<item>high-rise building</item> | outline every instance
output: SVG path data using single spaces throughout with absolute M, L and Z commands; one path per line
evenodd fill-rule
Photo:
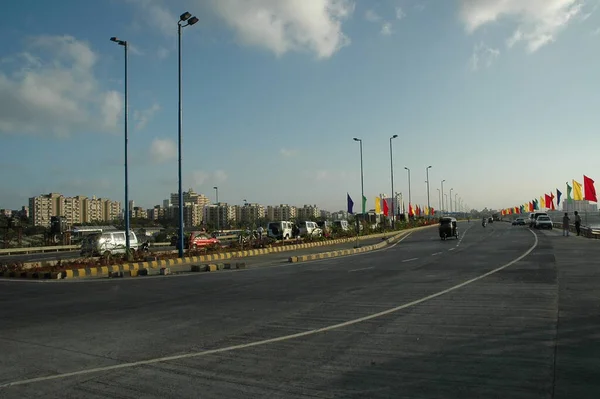
M 267 215 L 269 220 L 275 220 L 273 221 L 283 220 L 288 221 L 297 218 L 297 209 L 295 206 L 291 206 L 286 204 L 281 204 L 276 206 L 267 208 Z
M 219 203 L 217 204 L 211 204 L 204 207 L 204 219 L 205 223 L 215 226 L 215 227 L 224 228 L 229 225 L 236 222 L 237 205 L 232 206 L 225 203 Z
M 193 203 L 189 203 L 184 206 L 183 210 L 184 226 L 186 228 L 190 228 L 199 226 L 202 224 L 204 216 L 203 213 L 203 206 Z M 172 220 L 179 221 L 179 205 L 174 205 L 170 207 L 163 210 L 166 219 Z
M 190 188 L 187 192 L 183 192 L 183 200 L 184 204 L 195 204 L 203 206 L 210 204 L 209 198 L 202 194 L 197 193 Z M 170 198 L 170 202 L 171 206 L 178 206 L 179 202 L 179 193 L 171 193 Z
M 50 227 L 50 218 L 53 216 L 64 216 L 68 225 L 101 221 L 102 222 L 111 222 L 119 217 L 121 207 L 120 202 L 92 197 L 88 198 L 84 196 L 66 197 L 58 193 L 49 193 L 51 194 L 33 197 L 29 199 L 29 210 L 32 221 L 34 225 L 39 226 Z
M 320 215 L 318 207 L 315 205 L 305 205 L 301 208 L 297 208 L 297 219 L 300 220 L 313 220 L 319 217 Z
M 259 219 L 263 219 L 265 216 L 265 207 L 257 203 L 247 203 L 237 208 L 238 210 L 237 220 L 242 223 L 251 226 L 255 225 Z

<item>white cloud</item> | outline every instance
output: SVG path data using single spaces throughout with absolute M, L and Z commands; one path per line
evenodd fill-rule
M 296 154 L 296 150 L 289 149 L 283 148 L 280 149 L 280 154 L 284 157 L 291 157 L 295 155 Z
M 518 27 L 507 44 L 512 45 L 522 40 L 526 42 L 528 51 L 533 52 L 555 40 L 560 31 L 567 27 L 574 17 L 581 13 L 583 5 L 583 0 L 507 0 L 500 1 L 496 0 L 461 0 L 461 16 L 468 32 L 472 33 L 482 26 L 495 22 L 502 18 L 512 17 L 516 20 Z
M 475 45 L 472 55 L 470 59 L 470 66 L 472 71 L 476 71 L 483 67 L 489 68 L 500 54 L 500 51 L 497 49 L 491 48 L 487 46 L 483 43 L 478 43 L 480 44 Z
M 396 18 L 399 20 L 403 19 L 406 15 L 406 14 L 401 7 L 396 7 Z
M 167 36 L 175 36 L 177 32 L 177 25 L 178 17 L 170 12 L 163 1 L 159 0 L 126 0 L 134 6 L 135 12 L 135 20 L 136 24 L 142 25 L 158 31 Z
M 29 38 L 22 53 L 15 56 L 4 58 L 0 64 L 0 123 L 0 133 L 27 133 L 31 134 L 50 133 L 61 136 L 67 135 L 76 130 L 95 131 L 105 130 L 115 131 L 119 117 L 122 112 L 122 99 L 119 93 L 101 88 L 94 74 L 94 69 L 98 56 L 86 43 L 66 35 L 64 36 L 41 36 Z
M 150 155 L 156 163 L 163 163 L 177 157 L 177 148 L 176 144 L 173 140 L 169 139 L 163 139 L 155 138 L 152 142 L 150 148 Z
M 348 18 L 354 11 L 354 4 L 349 0 L 211 0 L 211 4 L 214 10 L 237 34 L 239 40 L 246 45 L 257 46 L 265 48 L 280 56 L 290 51 L 308 51 L 316 54 L 319 59 L 328 58 L 350 42 L 349 38 L 342 32 L 342 21 Z
M 370 22 L 377 22 L 381 20 L 382 19 L 374 10 L 370 9 L 365 12 L 365 19 Z
M 389 36 L 393 33 L 392 28 L 392 24 L 388 22 L 384 22 L 386 23 L 383 23 L 381 28 L 380 33 L 385 36 Z
M 224 182 L 229 178 L 226 172 L 222 170 L 216 170 L 212 172 L 201 170 L 195 170 L 190 173 L 190 179 L 192 184 L 197 187 L 202 186 L 205 184 L 211 185 L 219 184 Z
M 134 111 L 133 117 L 135 124 L 135 129 L 139 131 L 143 129 L 156 113 L 161 109 L 158 104 L 154 103 L 150 108 L 143 110 L 138 110 Z

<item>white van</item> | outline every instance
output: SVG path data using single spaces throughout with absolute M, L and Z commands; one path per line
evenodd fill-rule
M 319 227 L 317 223 L 312 221 L 303 221 L 298 224 L 298 225 L 301 237 L 302 236 L 311 236 L 318 237 L 322 236 L 323 232 L 323 230 Z
M 125 231 L 113 231 L 111 232 L 104 232 L 100 234 L 89 235 L 83 240 L 81 248 L 81 256 L 98 256 L 108 254 L 124 254 L 126 251 L 126 240 Z M 136 236 L 134 232 L 130 231 L 129 235 L 130 243 L 130 248 L 134 251 L 138 249 L 139 244 Z
M 348 231 L 349 229 L 349 225 L 347 220 L 337 220 L 333 222 L 333 226 L 340 229 L 344 231 Z
M 269 222 L 267 229 L 267 233 L 268 237 L 271 237 L 277 239 L 288 239 L 293 237 L 293 223 L 289 221 L 277 221 L 275 222 Z

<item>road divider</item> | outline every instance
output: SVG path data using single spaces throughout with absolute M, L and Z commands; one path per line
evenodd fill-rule
M 246 264 L 242 262 L 228 263 L 214 263 L 214 261 L 225 260 L 270 254 L 311 248 L 315 247 L 342 244 L 356 241 L 356 237 L 347 238 L 258 249 L 171 259 L 153 260 L 113 265 L 70 269 L 53 271 L 36 271 L 34 267 L 40 267 L 44 262 L 33 262 L 29 265 L 32 270 L 28 271 L 8 271 L 1 273 L 0 277 L 9 278 L 36 279 L 66 279 L 112 277 L 122 276 L 133 277 L 161 274 L 165 275 L 170 274 L 171 268 L 176 267 L 178 271 L 185 265 L 191 265 L 187 272 L 215 272 L 221 270 L 246 268 Z M 344 256 L 381 249 L 414 231 L 432 227 L 431 225 L 398 231 L 358 237 L 362 240 L 380 238 L 384 239 L 379 243 L 357 248 L 340 250 L 308 255 L 291 256 L 288 260 L 293 263 Z

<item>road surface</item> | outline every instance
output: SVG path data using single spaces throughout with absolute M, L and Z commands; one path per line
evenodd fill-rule
M 302 264 L 283 264 L 272 267 L 168 277 L 71 282 L 0 281 L 0 398 L 93 398 L 435 398 L 594 398 L 600 396 L 598 329 L 600 325 L 597 292 L 600 274 L 581 254 L 598 257 L 600 246 L 592 240 L 559 237 L 553 232 L 536 232 L 502 223 L 487 225 L 461 223 L 461 240 L 440 241 L 432 229 L 415 232 L 396 245 L 377 252 Z

